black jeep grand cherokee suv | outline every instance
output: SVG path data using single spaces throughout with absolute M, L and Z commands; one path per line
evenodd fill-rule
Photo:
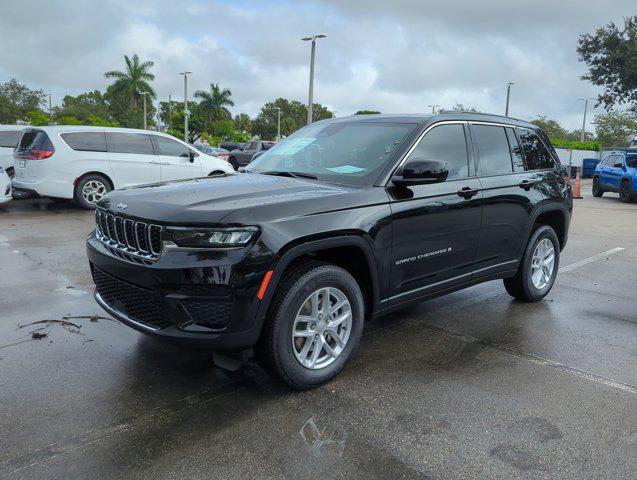
M 140 332 L 229 352 L 253 348 L 259 359 L 292 387 L 302 389 L 315 387 L 334 377 L 352 356 L 359 343 L 365 318 L 382 314 L 415 302 L 501 277 L 508 292 L 520 301 L 539 301 L 550 291 L 558 270 L 560 252 L 566 244 L 573 198 L 568 178 L 545 134 L 532 124 L 508 118 L 478 114 L 450 113 L 430 116 L 380 115 L 332 119 L 308 125 L 265 153 L 242 173 L 114 191 L 101 200 L 96 211 L 97 229 L 87 240 L 88 257 L 96 286 L 95 299 L 109 314 Z

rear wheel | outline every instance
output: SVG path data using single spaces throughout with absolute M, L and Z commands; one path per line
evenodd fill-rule
M 83 177 L 76 184 L 74 192 L 74 200 L 79 206 L 85 209 L 94 209 L 97 202 L 107 193 L 113 189 L 109 181 L 104 176 L 97 174 L 91 174 Z
M 599 177 L 594 177 L 593 181 L 592 190 L 592 195 L 595 197 L 602 197 L 603 193 L 600 180 Z
M 355 279 L 345 270 L 337 266 L 314 261 L 304 261 L 287 272 L 277 289 L 257 350 L 258 357 L 268 370 L 293 388 L 301 390 L 318 387 L 337 375 L 353 355 L 361 339 L 364 315 L 364 303 L 361 291 Z
M 633 199 L 633 195 L 631 187 L 630 182 L 626 181 L 623 181 L 620 186 L 619 195 L 620 201 L 624 202 L 625 203 L 631 202 Z
M 560 253 L 558 240 L 554 230 L 550 226 L 542 225 L 537 228 L 530 237 L 518 270 L 515 277 L 504 279 L 504 284 L 508 293 L 518 300 L 528 302 L 539 301 L 547 295 L 553 286 L 558 271 Z

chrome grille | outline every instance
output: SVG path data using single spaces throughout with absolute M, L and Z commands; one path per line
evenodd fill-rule
M 122 258 L 135 261 L 140 260 L 144 263 L 157 260 L 162 252 L 161 226 L 133 220 L 116 214 L 108 213 L 96 208 L 96 233 L 98 240 L 108 247 L 110 251 L 116 251 L 125 254 Z

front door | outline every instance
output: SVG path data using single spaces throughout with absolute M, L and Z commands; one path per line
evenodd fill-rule
M 607 169 L 607 173 L 608 183 L 614 190 L 618 191 L 620 186 L 620 182 L 624 171 L 624 160 L 623 155 L 615 155 L 609 163 Z
M 188 179 L 200 177 L 211 172 L 202 173 L 200 160 L 198 154 L 179 141 L 154 134 L 153 138 L 156 145 L 158 157 L 161 164 L 161 181 L 164 182 L 174 180 Z
M 449 172 L 447 180 L 440 183 L 407 187 L 391 186 L 388 190 L 392 215 L 393 238 L 390 291 L 390 303 L 396 305 L 435 291 L 441 290 L 470 280 L 480 231 L 482 202 L 479 180 L 475 176 L 472 153 L 467 147 L 466 127 L 462 122 L 441 124 L 432 128 L 419 141 L 406 160 L 417 158 L 432 159 L 445 161 Z

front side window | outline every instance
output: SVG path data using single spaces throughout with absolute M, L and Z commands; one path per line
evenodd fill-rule
M 527 168 L 529 170 L 536 170 L 554 168 L 555 163 L 549 152 L 536 134 L 530 130 L 519 129 L 518 134 L 525 156 Z
M 186 146 L 172 139 L 160 136 L 154 136 L 157 146 L 159 155 L 171 156 L 178 157 L 189 157 L 191 150 Z
M 0 147 L 11 148 L 15 148 L 19 141 L 22 134 L 22 130 L 18 130 L 14 131 L 0 131 Z
M 610 165 L 611 167 L 622 168 L 623 168 L 623 156 L 621 155 L 617 155 L 615 156 L 614 156 L 613 160 Z
M 472 125 L 471 129 L 478 152 L 479 164 L 479 168 L 482 175 L 498 175 L 512 173 L 513 171 L 512 163 L 509 144 L 504 127 L 485 125 Z
M 270 148 L 250 164 L 248 172 L 279 174 L 283 172 L 293 172 L 330 182 L 364 186 L 373 184 L 387 164 L 392 155 L 408 133 L 414 130 L 417 124 L 403 123 L 366 122 L 351 120 L 353 121 L 319 122 L 306 126 Z
M 74 150 L 79 151 L 85 151 L 106 152 L 106 141 L 104 132 L 76 132 L 72 133 L 66 133 L 60 135 L 67 145 Z
M 440 160 L 446 162 L 446 166 L 449 172 L 447 179 L 462 178 L 469 176 L 467 145 L 463 124 L 449 124 L 435 127 L 426 134 L 413 151 L 408 158 L 407 161 L 414 158 L 421 158 L 429 160 Z
M 108 153 L 115 153 L 139 154 L 150 155 L 154 155 L 154 153 L 150 136 L 146 134 L 130 133 L 125 133 L 107 132 L 106 134 Z

